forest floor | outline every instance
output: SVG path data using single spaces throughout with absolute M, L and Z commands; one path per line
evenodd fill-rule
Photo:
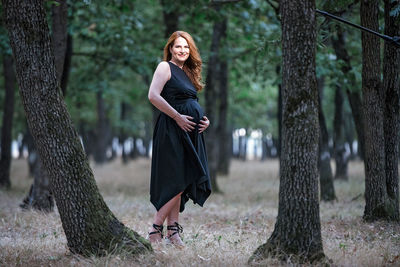
M 12 189 L 8 191 L 0 191 L 0 266 L 169 266 L 244 266 L 254 250 L 265 242 L 272 233 L 277 215 L 279 181 L 277 160 L 261 162 L 252 161 L 244 162 L 233 160 L 229 177 L 219 177 L 218 183 L 224 194 L 212 194 L 203 208 L 188 202 L 180 220 L 184 228 L 183 236 L 186 246 L 182 251 L 166 245 L 161 245 L 153 255 L 134 259 L 127 255 L 108 255 L 104 257 L 83 258 L 69 253 L 58 212 L 47 214 L 34 211 L 22 211 L 19 206 L 33 180 L 28 178 L 27 164 L 25 160 L 13 160 L 11 173 Z M 400 224 L 383 222 L 367 223 L 362 220 L 364 205 L 364 171 L 362 162 L 352 162 L 349 166 L 349 181 L 335 181 L 335 187 L 338 200 L 332 203 L 320 203 L 324 252 L 333 262 L 333 266 L 379 266 L 400 265 Z M 155 210 L 148 200 L 150 161 L 146 159 L 138 159 L 126 165 L 122 164 L 120 160 L 101 166 L 92 165 L 99 188 L 110 208 L 120 220 L 143 236 L 147 233 Z M 279 266 L 293 265 L 289 259 L 285 264 L 269 258 L 260 265 Z

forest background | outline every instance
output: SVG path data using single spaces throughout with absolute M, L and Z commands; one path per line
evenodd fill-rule
M 212 124 L 206 135 L 208 145 L 214 192 L 220 191 L 217 176 L 228 177 L 232 158 L 239 158 L 233 163 L 254 169 L 254 163 L 245 163 L 245 159 L 270 160 L 276 164 L 264 171 L 278 174 L 277 159 L 280 154 L 280 136 L 281 74 L 282 62 L 279 2 L 258 0 L 240 1 L 195 1 L 189 4 L 185 1 L 143 1 L 109 1 L 68 3 L 64 37 L 66 43 L 60 76 L 64 98 L 73 122 L 80 135 L 86 153 L 100 169 L 102 164 L 115 167 L 115 161 L 121 160 L 124 164 L 144 164 L 139 157 L 149 158 L 151 154 L 152 127 L 157 114 L 147 100 L 147 94 L 153 71 L 162 58 L 162 49 L 167 38 L 174 30 L 181 29 L 192 34 L 200 50 L 203 60 L 203 75 L 206 87 L 199 95 L 201 104 L 205 107 Z M 361 33 L 357 30 L 320 17 L 317 21 L 317 41 L 316 70 L 321 107 L 320 114 L 320 125 L 324 124 L 329 158 L 335 168 L 321 169 L 321 177 L 327 170 L 332 177 L 345 181 L 349 179 L 349 162 L 363 159 L 363 144 L 358 135 L 361 110 Z M 5 90 L 0 90 L 2 132 L 6 130 L 7 120 L 12 119 L 12 127 L 8 127 L 14 146 L 14 157 L 25 158 L 29 164 L 29 172 L 39 180 L 45 175 L 38 164 L 32 138 L 28 130 L 22 103 L 17 94 L 11 102 Z M 332 12 L 356 23 L 360 23 L 358 1 L 317 1 L 317 8 Z M 5 74 L 0 79 L 5 88 L 13 69 L 10 59 L 11 51 L 4 24 L 0 27 L 1 62 L 0 71 Z M 54 10 L 55 3 L 49 0 L 46 4 L 49 25 L 53 27 L 53 39 L 56 39 L 57 16 Z M 24 209 L 36 203 L 34 194 L 25 191 Z M 396 261 L 398 256 L 384 249 L 387 255 L 382 257 L 384 262 Z M 358 200 L 363 188 L 359 188 L 350 199 Z M 51 210 L 53 205 L 48 202 L 40 209 Z M 325 200 L 334 201 L 338 197 L 328 194 Z M 342 251 L 348 245 L 339 242 L 338 250 Z M 12 116 L 7 113 L 13 103 Z M 380 21 L 383 26 L 383 8 Z M 226 186 L 227 182 L 223 179 L 220 183 Z M 357 175 L 361 178 L 363 174 L 360 170 Z M 362 169 L 356 161 L 355 166 Z

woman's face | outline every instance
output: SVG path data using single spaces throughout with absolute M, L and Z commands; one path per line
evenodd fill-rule
M 188 58 L 190 53 L 189 46 L 185 38 L 181 37 L 176 38 L 173 45 L 170 49 L 171 55 L 171 61 L 178 63 L 179 62 L 183 64 Z

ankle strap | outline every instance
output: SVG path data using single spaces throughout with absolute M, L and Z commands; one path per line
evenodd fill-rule
M 174 235 L 176 233 L 182 233 L 183 231 L 183 229 L 181 225 L 176 222 L 175 221 L 174 225 L 169 225 L 167 226 L 167 230 L 175 231 Z
M 150 232 L 149 235 L 156 234 L 160 234 L 162 238 L 163 236 L 163 225 L 152 224 L 154 225 L 152 225 L 153 227 L 156 231 Z

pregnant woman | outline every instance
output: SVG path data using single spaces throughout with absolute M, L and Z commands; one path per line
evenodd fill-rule
M 163 223 L 167 219 L 167 231 L 166 241 L 179 247 L 185 246 L 179 235 L 182 231 L 182 227 L 178 222 L 179 212 L 183 212 L 186 202 L 190 199 L 202 206 L 210 194 L 211 190 L 203 132 L 210 124 L 198 102 L 197 93 L 203 86 L 201 79 L 201 70 L 202 62 L 197 48 L 192 38 L 187 32 L 177 31 L 171 35 L 164 48 L 164 58 L 155 71 L 149 90 L 148 98 L 153 105 L 161 111 L 154 129 L 150 189 L 150 200 L 157 210 L 155 214 L 153 224 L 148 237 L 151 243 L 163 241 Z

